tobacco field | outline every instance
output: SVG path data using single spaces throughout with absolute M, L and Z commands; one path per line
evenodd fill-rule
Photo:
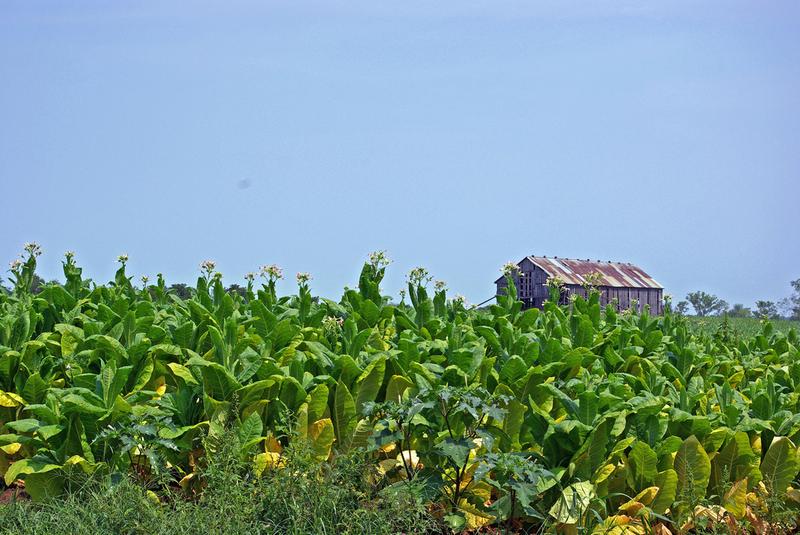
M 543 310 L 523 310 L 512 290 L 487 308 L 474 309 L 418 269 L 411 272 L 403 299 L 392 299 L 379 288 L 389 261 L 377 253 L 364 263 L 356 288 L 346 290 L 337 301 L 312 296 L 310 276 L 299 273 L 296 293 L 280 296 L 275 292 L 281 269 L 266 265 L 261 278 L 250 275 L 240 293 L 226 291 L 212 263 L 206 261 L 189 299 L 171 293 L 162 278 L 141 285 L 128 275 L 124 256 L 113 282 L 98 285 L 85 278 L 72 253 L 63 260 L 64 284 L 46 284 L 37 294 L 30 291 L 39 250 L 31 248 L 12 269 L 13 290 L 0 296 L 0 472 L 6 493 L 28 494 L 35 504 L 64 499 L 90 480 L 131 478 L 157 503 L 196 499 L 209 489 L 203 470 L 221 442 L 232 443 L 249 479 L 267 478 L 286 469 L 287 453 L 302 443 L 318 463 L 329 464 L 346 455 L 360 455 L 375 488 L 414 491 L 435 523 L 424 530 L 573 533 L 789 533 L 796 529 L 800 507 L 800 355 L 797 331 L 777 331 L 766 320 L 751 337 L 696 332 L 668 307 L 661 317 L 600 308 L 596 293 L 563 306 L 548 302 Z

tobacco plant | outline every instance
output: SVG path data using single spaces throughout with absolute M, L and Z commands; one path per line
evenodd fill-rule
M 341 455 L 366 455 L 374 468 L 371 478 L 387 480 L 396 488 L 424 489 L 431 512 L 455 531 L 489 525 L 548 527 L 564 533 L 598 530 L 639 533 L 646 529 L 690 530 L 702 525 L 759 526 L 762 532 L 791 529 L 800 504 L 800 352 L 797 332 L 777 332 L 767 320 L 754 336 L 698 333 L 667 306 L 663 316 L 600 307 L 592 279 L 587 280 L 587 295 L 562 304 L 562 290 L 554 279 L 542 310 L 524 309 L 516 294 L 511 267 L 507 269 L 508 290 L 487 308 L 468 307 L 420 267 L 411 273 L 400 303 L 381 291 L 388 260 L 382 252 L 365 261 L 355 288 L 346 288 L 338 301 L 313 296 L 311 275 L 298 273 L 296 293 L 279 296 L 280 267 L 267 264 L 238 291 L 227 291 L 213 261 L 204 261 L 196 284 L 181 298 L 159 275 L 154 284 L 134 284 L 123 254 L 113 280 L 103 285 L 85 278 L 72 252 L 62 262 L 65 283 L 46 283 L 37 294 L 31 292 L 40 247 L 29 243 L 23 258 L 11 264 L 12 292 L 0 292 L 0 472 L 6 486 L 22 487 L 37 501 L 61 495 L 85 481 L 131 474 L 154 490 L 177 486 L 192 496 L 202 485 L 201 468 L 217 453 L 219 439 L 236 429 L 236 457 L 251 467 L 250 477 L 265 477 L 286 465 L 286 449 L 304 444 L 317 462 L 334 462 Z

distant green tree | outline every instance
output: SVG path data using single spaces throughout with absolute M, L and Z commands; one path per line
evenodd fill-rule
M 788 298 L 789 306 L 789 315 L 790 319 L 796 320 L 800 320 L 800 278 L 790 282 L 794 292 L 793 295 Z
M 168 289 L 169 292 L 184 300 L 190 298 L 192 294 L 191 290 L 186 283 L 177 283 L 171 285 Z
M 34 273 L 31 284 L 30 291 L 33 294 L 39 294 L 42 290 L 46 284 L 45 280 L 37 274 Z
M 237 294 L 241 296 L 242 297 L 246 297 L 246 288 L 243 287 L 237 284 L 232 284 L 225 290 L 230 294 Z
M 800 279 L 789 282 L 794 292 L 792 296 L 780 300 L 778 304 L 778 308 L 783 311 L 784 315 L 789 319 L 800 320 Z
M 727 312 L 730 317 L 738 318 L 742 318 L 751 317 L 752 313 L 751 309 L 744 306 L 743 304 L 737 303 L 732 306 Z
M 686 300 L 691 304 L 694 309 L 697 316 L 706 316 L 715 314 L 719 314 L 727 310 L 728 306 L 727 302 L 712 294 L 701 291 L 690 292 L 686 297 Z
M 766 300 L 759 300 L 755 302 L 756 310 L 754 315 L 760 318 L 774 319 L 779 317 L 778 308 L 775 302 Z
M 683 300 L 679 302 L 678 302 L 675 309 L 677 313 L 681 315 L 685 315 L 688 311 L 689 307 L 689 305 L 688 301 Z

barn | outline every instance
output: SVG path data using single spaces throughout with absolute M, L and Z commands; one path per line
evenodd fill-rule
M 629 263 L 570 259 L 542 256 L 528 256 L 517 263 L 519 269 L 513 277 L 518 290 L 518 295 L 525 308 L 541 308 L 545 300 L 549 299 L 548 278 L 555 277 L 562 282 L 561 303 L 567 303 L 571 294 L 576 294 L 586 297 L 587 275 L 600 293 L 600 302 L 602 307 L 615 302 L 618 310 L 630 309 L 633 303 L 638 304 L 640 312 L 647 304 L 652 314 L 661 314 L 663 310 L 663 287 L 642 269 Z M 504 275 L 495 281 L 498 295 L 505 292 L 506 280 Z

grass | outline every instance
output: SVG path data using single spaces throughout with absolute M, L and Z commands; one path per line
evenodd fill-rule
M 762 320 L 755 318 L 731 318 L 727 318 L 729 327 L 732 331 L 742 337 L 750 337 L 760 333 L 762 326 Z M 725 316 L 708 316 L 704 317 L 692 316 L 686 316 L 689 322 L 696 332 L 711 335 L 715 334 L 723 325 L 725 320 Z M 800 321 L 780 319 L 769 320 L 776 331 L 780 331 L 787 333 L 793 328 L 800 333 Z
M 44 503 L 18 501 L 0 505 L 0 533 L 24 535 L 97 535 L 226 534 L 237 533 L 260 534 L 357 534 L 434 533 L 439 531 L 425 508 L 422 492 L 411 485 L 389 486 L 374 478 L 360 454 L 341 455 L 326 463 L 317 462 L 305 446 L 295 446 L 286 451 L 284 468 L 266 471 L 261 478 L 254 477 L 250 466 L 240 462 L 231 447 L 217 455 L 202 474 L 204 490 L 197 499 L 191 500 L 176 490 L 163 489 L 157 494 L 149 493 L 140 485 L 127 478 L 116 483 L 106 480 L 84 486 L 81 490 Z

